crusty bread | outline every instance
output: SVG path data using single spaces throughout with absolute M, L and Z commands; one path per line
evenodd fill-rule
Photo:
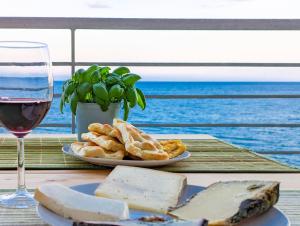
M 93 123 L 88 126 L 88 130 L 91 132 L 95 132 L 99 134 L 105 135 L 116 138 L 121 142 L 122 142 L 122 138 L 120 132 L 120 131 L 108 124 L 94 123 Z
M 132 125 L 123 121 L 119 119 L 114 119 L 113 125 L 120 131 L 122 137 L 123 143 L 124 141 L 126 151 L 132 155 L 133 156 L 135 156 L 144 160 L 165 160 L 169 159 L 169 155 L 163 149 L 162 145 L 156 140 L 147 134 L 143 133 L 143 132 Z
M 89 132 L 87 133 L 82 133 L 82 139 L 86 141 L 92 142 L 105 149 L 111 151 L 118 151 L 120 150 L 125 151 L 124 145 L 121 143 L 116 139 L 112 137 L 104 135 L 101 135 L 94 132 Z
M 160 142 L 150 136 L 132 125 L 119 119 L 114 119 L 113 126 L 107 124 L 95 123 L 90 124 L 87 129 L 91 132 L 81 134 L 82 139 L 86 142 L 74 142 L 71 146 L 72 150 L 78 155 L 86 157 L 96 157 L 118 159 L 122 159 L 125 157 L 135 160 L 167 160 L 175 157 L 183 153 L 186 149 L 185 145 L 179 140 L 168 140 Z
M 85 146 L 86 146 L 86 142 L 75 142 L 71 144 L 71 148 L 72 150 L 75 154 L 79 154 L 80 150 Z
M 205 218 L 209 220 L 209 226 L 233 226 L 238 224 L 245 219 L 259 215 L 269 210 L 278 201 L 279 195 L 279 183 L 270 181 L 229 181 L 227 182 L 219 182 L 211 185 L 206 189 L 195 196 L 185 205 L 178 208 L 170 212 L 170 214 L 184 220 L 189 220 L 201 218 Z
M 163 147 L 163 150 L 168 153 L 168 154 L 170 158 L 174 158 L 181 154 L 186 150 L 186 146 L 183 144 L 181 140 L 162 140 L 164 141 L 160 141 L 160 143 Z
M 71 144 L 71 148 L 75 154 L 76 154 L 83 157 L 105 158 L 110 159 L 115 159 L 120 160 L 124 158 L 124 150 L 113 151 L 109 151 L 99 146 L 95 145 L 86 145 L 90 143 L 87 142 L 75 142 Z

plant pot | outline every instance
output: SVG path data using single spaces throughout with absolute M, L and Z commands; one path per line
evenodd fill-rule
M 119 116 L 120 107 L 120 103 L 111 103 L 107 111 L 102 111 L 100 107 L 95 103 L 84 103 L 78 102 L 76 113 L 76 117 L 77 135 L 78 140 L 81 141 L 81 134 L 84 133 L 88 132 L 88 128 L 89 124 L 97 122 L 100 123 L 112 124 L 113 123 L 113 119 Z

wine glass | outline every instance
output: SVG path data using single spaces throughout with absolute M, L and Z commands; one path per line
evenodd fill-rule
M 51 71 L 51 64 L 47 44 L 36 42 L 14 41 L 0 41 L 0 123 L 11 133 L 17 137 L 17 165 L 18 179 L 16 192 L 12 194 L 0 196 L 0 206 L 10 208 L 26 208 L 35 206 L 35 201 L 31 194 L 27 192 L 25 184 L 24 145 L 24 137 L 31 132 L 32 129 L 39 125 L 49 110 L 53 96 L 53 79 Z

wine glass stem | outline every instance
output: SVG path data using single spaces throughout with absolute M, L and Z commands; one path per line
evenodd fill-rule
M 17 162 L 18 180 L 18 191 L 21 191 L 26 189 L 25 182 L 25 167 L 24 150 L 24 138 L 17 138 L 17 154 L 18 152 L 17 158 Z

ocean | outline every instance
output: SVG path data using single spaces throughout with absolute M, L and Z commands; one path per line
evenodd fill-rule
M 134 123 L 300 123 L 300 104 L 299 99 L 170 99 L 166 100 L 158 99 L 147 99 L 147 108 L 143 111 L 138 108 L 133 109 L 129 117 L 129 122 Z M 181 133 L 194 134 L 200 133 L 213 135 L 218 138 L 249 149 L 260 152 L 275 151 L 300 151 L 300 128 L 220 128 L 216 127 L 210 128 L 155 128 L 147 127 L 142 129 L 150 133 L 170 133 L 177 134 Z M 139 82 L 138 87 L 142 89 L 146 95 L 163 94 L 200 94 L 206 95 L 219 94 L 300 94 L 300 83 L 282 82 Z M 42 123 L 71 123 L 71 115 L 68 106 L 65 110 L 64 114 L 59 113 L 59 98 L 54 98 L 50 111 Z M 266 155 L 266 156 L 291 165 L 300 166 L 300 154 L 283 155 L 283 154 Z M 32 133 L 71 133 L 71 128 L 36 128 Z M 57 80 L 54 84 L 55 93 L 60 93 L 63 82 Z M 3 127 L 0 132 L 4 132 Z

